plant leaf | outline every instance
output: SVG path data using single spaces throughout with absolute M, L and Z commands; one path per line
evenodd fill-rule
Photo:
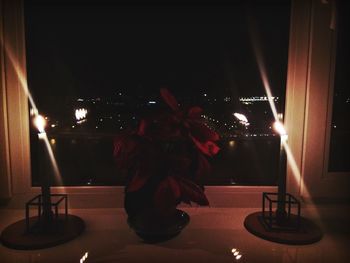
M 117 166 L 121 169 L 125 168 L 129 168 L 132 163 L 137 157 L 140 152 L 140 142 L 137 137 L 130 135 L 121 135 L 114 139 L 114 150 L 113 154 L 116 161 Z
M 172 213 L 175 209 L 177 205 L 179 202 L 178 198 L 176 197 L 179 193 L 180 189 L 176 181 L 169 179 L 170 177 L 168 176 L 163 180 L 159 183 L 154 195 L 154 204 L 157 210 L 160 214 L 165 215 Z
M 206 141 L 208 142 L 203 143 L 199 141 L 195 138 L 192 135 L 191 138 L 195 144 L 198 149 L 203 153 L 207 155 L 212 157 L 218 153 L 220 149 L 215 143 L 211 141 Z
M 202 188 L 193 182 L 192 181 L 180 176 L 177 176 L 176 178 L 181 190 L 181 200 L 185 202 L 187 202 L 191 201 L 203 206 L 208 205 L 209 205 L 209 202 L 202 189 Z
M 141 173 L 140 169 L 138 170 L 137 170 L 135 174 L 132 178 L 127 187 L 127 192 L 133 192 L 137 191 L 143 187 L 149 178 L 151 174 L 146 171 L 142 171 Z
M 211 167 L 208 161 L 204 155 L 202 153 L 198 152 L 198 157 L 197 161 L 198 163 L 197 165 L 196 178 L 199 178 L 204 176 L 209 173 L 210 173 L 211 169 Z
M 163 99 L 173 111 L 177 111 L 179 110 L 179 106 L 177 101 L 176 99 L 170 92 L 167 88 L 161 88 L 160 91 L 161 95 Z
M 212 141 L 218 141 L 219 139 L 219 135 L 214 131 L 208 128 L 207 126 L 200 122 L 196 121 L 189 121 L 189 130 L 192 136 L 196 138 L 197 140 L 201 142 Z
M 195 107 L 191 107 L 188 111 L 187 115 L 189 118 L 198 119 L 200 118 L 203 111 L 203 109 L 197 106 L 193 106 Z

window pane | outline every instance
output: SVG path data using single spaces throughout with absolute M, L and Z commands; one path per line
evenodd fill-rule
M 350 171 L 350 156 L 348 152 L 350 147 L 350 126 L 349 122 L 350 112 L 350 73 L 348 64 L 350 60 L 350 54 L 349 50 L 350 42 L 349 36 L 350 24 L 350 20 L 348 15 L 350 10 L 348 1 L 337 1 L 337 36 L 335 80 L 334 84 L 333 113 L 331 127 L 330 152 L 329 155 L 329 172 L 346 172 Z
M 48 119 L 47 133 L 61 173 L 63 185 L 123 185 L 125 175 L 116 169 L 113 159 L 113 138 L 120 132 L 137 127 L 138 121 L 148 113 L 166 107 L 159 94 L 159 87 L 167 85 L 182 106 L 197 105 L 204 109 L 203 121 L 220 134 L 220 153 L 210 160 L 213 170 L 203 181 L 206 185 L 275 185 L 277 176 L 279 141 L 272 128 L 273 118 L 261 78 L 253 45 L 260 49 L 278 112 L 283 116 L 287 66 L 290 1 L 249 2 L 218 6 L 212 5 L 133 6 L 109 4 L 48 4 L 30 1 L 25 5 L 28 83 L 39 109 Z M 38 169 L 41 158 L 36 146 L 38 139 L 33 126 L 31 131 L 33 179 L 33 186 L 39 183 Z M 234 113 L 244 114 L 248 119 L 249 125 L 236 119 Z

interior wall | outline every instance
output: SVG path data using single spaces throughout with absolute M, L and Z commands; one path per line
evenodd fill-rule
M 7 108 L 6 80 L 5 69 L 4 65 L 5 63 L 5 52 L 3 43 L 4 41 L 4 33 L 3 29 L 4 21 L 4 14 L 3 3 L 4 2 L 0 1 L 0 203 L 4 202 L 11 197 L 10 173 L 9 172 L 10 161 L 8 153 L 9 153 L 8 141 Z
M 1 95 L 0 126 L 1 132 L 0 139 L 2 143 L 0 147 L 1 170 L 1 192 L 0 196 L 6 198 L 10 197 L 15 194 L 26 193 L 30 187 L 29 131 L 28 106 L 26 91 L 25 45 L 24 37 L 23 2 L 20 0 L 0 0 L 1 12 L 1 62 Z

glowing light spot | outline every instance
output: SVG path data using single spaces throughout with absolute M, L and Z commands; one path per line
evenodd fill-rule
M 235 256 L 239 255 L 239 252 L 237 251 L 232 254 Z
M 55 139 L 51 139 L 50 141 L 51 145 L 52 145 L 56 144 L 56 140 Z
M 237 254 L 236 258 L 235 256 L 236 260 L 240 260 L 242 256 L 240 253 L 238 256 Z
M 75 117 L 77 121 L 81 120 L 86 118 L 88 112 L 87 109 L 82 108 L 80 109 L 76 109 L 75 112 Z
M 254 27 L 249 33 L 251 33 L 251 41 L 260 74 L 270 107 L 276 122 L 280 121 L 276 108 L 274 101 L 277 101 L 278 98 L 274 99 L 272 96 L 272 94 L 269 81 L 268 80 L 267 73 L 263 58 L 260 47 L 260 43 L 254 31 Z M 301 177 L 300 167 L 299 167 L 291 150 L 286 140 L 281 139 L 281 141 L 285 150 L 287 155 L 287 159 L 289 167 L 291 168 L 292 174 L 297 184 L 300 184 L 302 191 L 305 191 L 305 196 L 309 196 L 308 190 L 306 187 L 304 182 Z M 271 127 L 268 128 L 271 129 Z M 274 136 L 276 135 L 271 135 Z
M 84 252 L 86 253 L 81 257 L 80 262 L 81 263 L 83 263 L 88 257 L 88 252 Z
M 26 75 L 18 58 L 13 52 L 10 45 L 0 36 L 0 42 L 1 47 L 3 47 L 6 54 L 6 57 L 9 61 L 13 67 L 15 73 L 18 79 L 21 88 L 27 97 L 31 108 L 30 112 L 31 116 L 35 116 L 34 121 L 38 115 L 40 116 L 38 110 L 31 94 L 28 87 L 27 82 Z M 47 138 L 46 134 L 44 130 L 46 123 L 46 121 L 42 127 L 42 131 L 41 134 L 45 142 L 50 158 L 54 171 L 54 173 L 57 178 L 58 182 L 62 185 L 61 180 L 61 176 L 57 164 L 56 160 L 53 154 L 52 149 Z M 42 120 L 38 121 L 42 123 Z M 38 131 L 40 132 L 41 127 Z
M 276 132 L 278 132 L 281 136 L 286 135 L 287 135 L 287 133 L 285 129 L 283 124 L 281 122 L 277 121 L 275 122 L 274 122 L 273 126 Z
M 240 113 L 233 113 L 233 114 L 239 121 L 244 123 L 248 123 L 248 120 L 245 115 L 244 115 Z
M 30 111 L 30 116 L 34 116 L 38 115 L 38 110 L 33 108 L 31 108 Z
M 40 115 L 36 115 L 36 117 L 34 119 L 34 124 L 40 133 L 44 133 L 45 131 L 46 121 L 44 117 Z
M 235 145 L 235 141 L 234 140 L 230 140 L 229 142 L 229 146 L 232 147 L 236 146 Z
M 233 253 L 237 251 L 237 249 L 236 248 L 232 248 L 231 252 Z

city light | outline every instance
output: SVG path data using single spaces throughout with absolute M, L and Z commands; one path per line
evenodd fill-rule
M 82 120 L 86 118 L 88 112 L 87 109 L 83 108 L 79 108 L 81 109 L 76 109 L 75 112 L 75 117 L 77 121 L 78 121 Z
M 276 102 L 277 101 L 279 100 L 279 97 L 269 96 L 263 96 L 257 97 L 259 96 L 255 96 L 253 97 L 240 97 L 239 100 L 241 102 L 253 102 L 268 101 L 272 100 Z
M 232 147 L 236 146 L 235 145 L 235 141 L 234 140 L 230 140 L 229 142 L 229 146 Z
M 239 122 L 245 126 L 249 126 L 250 124 L 248 121 L 248 120 L 245 115 L 244 115 L 240 113 L 233 113 L 233 114 L 239 121 Z
M 248 120 L 245 115 L 238 113 L 234 113 L 233 115 L 240 121 L 244 122 L 248 122 Z

